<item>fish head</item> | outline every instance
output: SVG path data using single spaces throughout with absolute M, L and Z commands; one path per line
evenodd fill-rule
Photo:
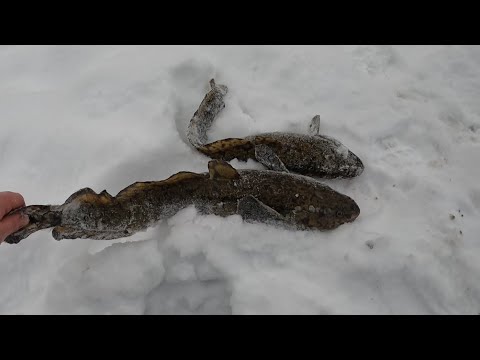
M 355 221 L 360 214 L 360 209 L 357 203 L 351 198 L 347 196 L 342 194 L 338 194 L 338 201 L 334 202 L 331 211 L 329 211 L 327 215 L 334 224 L 335 222 L 335 228 L 336 227 L 345 223 L 349 223 Z
M 364 171 L 364 165 L 360 158 L 339 141 L 333 138 L 325 136 L 322 136 L 324 142 L 323 151 L 324 152 L 323 156 L 325 161 L 322 163 L 322 167 L 329 167 L 336 170 L 334 172 L 338 177 L 349 178 L 359 176 Z
M 336 228 L 343 224 L 355 221 L 360 214 L 360 208 L 354 200 L 348 196 L 335 191 L 327 186 L 323 188 L 317 189 L 314 195 L 308 198 L 308 201 L 297 207 L 295 214 L 295 219 L 298 223 L 302 224 L 308 228 L 312 228 L 324 230 L 331 230 Z

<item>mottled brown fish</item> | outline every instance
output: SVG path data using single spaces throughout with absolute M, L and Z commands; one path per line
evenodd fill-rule
M 246 161 L 250 159 L 256 160 L 270 170 L 286 172 L 292 172 L 304 175 L 326 178 L 350 178 L 360 175 L 364 169 L 362 161 L 352 152 L 339 141 L 331 137 L 319 134 L 320 128 L 320 116 L 316 115 L 312 120 L 309 126 L 309 134 L 302 134 L 283 132 L 273 132 L 254 135 L 243 138 L 228 138 L 209 143 L 207 133 L 216 117 L 225 106 L 224 99 L 229 89 L 224 85 L 217 85 L 213 78 L 210 82 L 211 90 L 207 93 L 202 102 L 190 121 L 187 132 L 187 137 L 189 141 L 197 150 L 211 158 L 229 161 L 235 159 Z
M 104 191 L 98 194 L 89 188 L 82 189 L 70 196 L 63 205 L 31 205 L 18 210 L 28 215 L 31 223 L 6 239 L 6 243 L 17 243 L 37 231 L 53 227 L 52 235 L 56 240 L 83 238 L 105 240 L 127 237 L 144 230 L 163 219 L 167 219 L 186 207 L 195 206 L 201 214 L 213 214 L 224 217 L 237 214 L 247 221 L 282 226 L 286 228 L 302 230 L 312 229 L 323 230 L 332 230 L 345 223 L 354 221 L 360 215 L 360 209 L 353 199 L 340 193 L 312 178 L 300 175 L 266 170 L 237 170 L 223 160 L 211 160 L 208 165 L 209 173 L 180 172 L 162 181 L 140 182 L 135 183 L 121 191 L 114 197 Z

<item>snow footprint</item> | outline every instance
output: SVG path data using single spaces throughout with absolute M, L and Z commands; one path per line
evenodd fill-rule
M 413 87 L 408 87 L 408 88 L 397 90 L 395 93 L 397 97 L 403 100 L 421 102 L 426 103 L 430 101 L 438 98 L 437 94 L 429 90 L 424 90 L 419 88 Z
M 445 124 L 453 131 L 457 131 L 454 133 L 456 141 L 460 143 L 465 141 L 465 140 L 477 143 L 480 141 L 479 137 L 480 131 L 480 125 L 476 123 L 469 119 L 458 105 L 453 103 L 448 102 L 444 102 L 440 105 L 440 109 L 438 113 L 438 118 Z
M 185 315 L 189 314 L 202 315 L 228 315 L 232 314 L 232 309 L 230 304 L 231 292 L 227 282 L 223 280 L 213 280 L 211 281 L 186 281 L 175 283 L 163 283 L 148 295 L 146 302 L 145 315 L 157 315 L 166 314 Z
M 178 250 L 164 246 L 162 251 L 165 255 L 163 257 L 163 263 L 165 270 L 164 282 L 160 284 L 147 295 L 145 301 L 145 314 L 232 314 L 230 301 L 232 294 L 230 284 L 221 272 L 211 264 L 203 253 L 197 253 L 187 256 L 182 256 Z
M 470 190 L 470 193 L 469 193 L 471 201 L 474 207 L 479 211 L 480 211 L 480 188 L 478 188 Z

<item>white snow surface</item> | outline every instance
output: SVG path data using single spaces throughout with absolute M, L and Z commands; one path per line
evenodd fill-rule
M 238 217 L 201 216 L 191 207 L 145 232 L 114 241 L 76 240 L 54 241 L 49 230 L 38 232 L 16 245 L 0 244 L 0 314 L 480 314 L 480 46 L 1 46 L 0 51 L 0 191 L 20 191 L 28 204 L 61 204 L 76 190 L 85 187 L 114 194 L 135 181 L 162 180 L 179 171 L 206 172 L 209 159 L 196 151 L 186 141 L 186 127 L 209 88 L 210 78 L 229 87 L 225 109 L 212 127 L 209 140 L 246 136 L 261 132 L 290 131 L 307 134 L 310 121 L 315 114 L 322 115 L 321 133 L 336 138 L 362 159 L 366 170 L 358 177 L 346 180 L 321 180 L 355 199 L 362 211 L 356 221 L 329 232 L 286 231 L 260 224 L 246 224 Z M 232 161 L 233 167 L 263 169 L 259 163 Z

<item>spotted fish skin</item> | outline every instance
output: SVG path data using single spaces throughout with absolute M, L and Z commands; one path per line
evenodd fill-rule
M 223 85 L 217 85 L 211 80 L 212 89 L 205 97 L 190 122 L 187 133 L 187 137 L 192 145 L 200 152 L 213 159 L 221 159 L 227 161 L 235 159 L 242 161 L 257 160 L 273 170 L 270 166 L 270 162 L 258 157 L 257 146 L 268 146 L 281 164 L 277 169 L 283 171 L 282 169 L 299 174 L 324 178 L 350 178 L 358 176 L 364 171 L 364 166 L 360 158 L 339 141 L 329 136 L 318 134 L 313 135 L 283 132 L 274 132 L 258 134 L 241 138 L 229 138 L 207 143 L 208 138 L 207 133 L 215 119 L 225 106 L 224 98 L 229 88 Z M 312 119 L 310 126 L 310 133 L 319 132 L 319 115 Z
M 230 161 L 236 158 L 241 161 L 256 160 L 255 149 L 256 145 L 266 145 L 270 147 L 289 171 L 303 175 L 325 178 L 350 178 L 358 176 L 363 172 L 364 166 L 361 160 L 352 152 L 336 139 L 323 135 L 312 136 L 293 133 L 273 132 L 250 136 L 240 139 L 233 138 L 221 140 L 196 148 L 202 153 L 214 159 L 219 159 Z
M 221 160 L 210 160 L 208 173 L 180 172 L 163 181 L 137 182 L 121 191 L 114 197 L 104 191 L 99 194 L 88 188 L 77 191 L 63 205 L 33 205 L 19 210 L 37 218 L 34 223 L 8 237 L 5 241 L 9 243 L 17 243 L 38 230 L 54 227 L 52 234 L 56 240 L 84 238 L 106 240 L 130 236 L 136 232 L 143 231 L 163 219 L 167 219 L 186 207 L 195 206 L 201 214 L 212 214 L 223 217 L 234 215 L 239 215 L 248 220 L 246 213 L 257 214 L 256 222 L 279 225 L 298 230 L 332 230 L 343 224 L 354 221 L 360 215 L 360 209 L 353 199 L 312 178 L 300 175 L 272 171 L 250 170 L 238 170 Z M 254 201 L 243 201 L 247 198 Z

